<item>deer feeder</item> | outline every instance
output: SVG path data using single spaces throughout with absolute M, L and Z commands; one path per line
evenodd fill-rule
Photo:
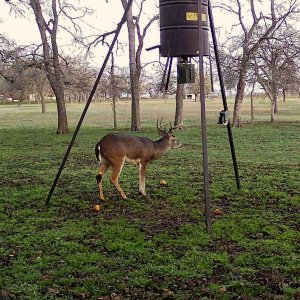
M 178 83 L 188 83 L 195 82 L 195 72 L 189 60 L 190 58 L 199 56 L 199 42 L 198 19 L 198 0 L 160 0 L 159 4 L 160 26 L 160 55 L 163 57 L 176 57 L 180 58 L 177 68 L 178 79 Z M 202 14 L 201 18 L 202 22 L 202 26 L 201 30 L 203 43 L 203 56 L 209 56 L 209 46 L 208 35 L 209 31 L 208 22 L 208 0 L 200 0 L 202 4 Z

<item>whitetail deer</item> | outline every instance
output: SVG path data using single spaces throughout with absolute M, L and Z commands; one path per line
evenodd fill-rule
M 96 176 L 100 199 L 104 200 L 102 185 L 103 177 L 109 167 L 112 167 L 111 181 L 119 192 L 122 198 L 126 200 L 127 197 L 118 182 L 118 178 L 126 161 L 137 164 L 139 169 L 139 192 L 144 196 L 146 196 L 145 183 L 145 174 L 148 163 L 153 160 L 158 159 L 165 154 L 172 148 L 181 148 L 182 145 L 171 132 L 175 127 L 170 126 L 169 130 L 163 129 L 161 128 L 162 118 L 159 123 L 157 122 L 157 129 L 161 139 L 154 141 L 146 137 L 138 137 L 125 134 L 115 133 L 114 134 L 110 133 L 103 137 L 95 146 L 95 153 L 100 165 L 98 175 Z

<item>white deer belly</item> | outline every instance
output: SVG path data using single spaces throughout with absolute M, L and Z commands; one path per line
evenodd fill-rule
M 141 158 L 132 159 L 127 157 L 126 155 L 125 157 L 125 161 L 131 163 L 135 164 L 139 164 L 141 162 Z

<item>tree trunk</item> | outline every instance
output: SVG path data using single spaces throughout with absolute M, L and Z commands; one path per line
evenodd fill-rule
M 35 76 L 36 84 L 36 92 L 38 96 L 39 102 L 41 105 L 41 110 L 42 114 L 46 113 L 46 104 L 44 95 L 43 90 L 44 92 L 44 86 L 46 79 L 41 79 L 39 80 L 36 73 L 35 72 L 36 78 Z
M 274 123 L 275 121 L 275 99 L 272 99 L 271 102 L 271 123 Z
M 177 84 L 176 95 L 176 108 L 175 117 L 174 126 L 179 126 L 179 129 L 182 129 L 183 121 L 183 99 L 184 85 L 182 84 Z
M 271 122 L 274 123 L 275 121 L 275 114 L 278 113 L 278 106 L 277 108 L 278 102 L 278 95 L 277 93 L 273 93 L 271 97 Z
M 246 84 L 246 70 L 241 70 L 239 76 L 239 78 L 237 86 L 237 90 L 235 98 L 234 110 L 233 119 L 233 126 L 238 127 L 242 126 L 242 123 L 240 113 L 242 103 L 244 96 L 244 92 Z
M 46 109 L 45 98 L 43 93 L 41 89 L 39 88 L 40 89 L 39 92 L 39 96 L 41 103 L 42 114 L 46 113 Z
M 268 84 L 264 84 L 263 80 L 260 84 L 261 84 L 269 98 L 271 103 L 271 122 L 274 123 L 275 121 L 275 113 L 276 105 L 278 101 L 278 90 L 273 86 L 271 89 L 270 86 Z
M 134 24 L 132 12 L 132 7 L 128 10 L 127 19 L 127 24 L 129 43 L 129 62 L 130 70 L 131 92 L 132 103 L 131 108 L 131 131 L 138 131 L 141 129 L 140 122 L 140 73 L 141 71 L 137 65 L 136 51 L 135 34 L 136 29 Z M 126 0 L 121 0 L 124 9 L 126 8 L 128 1 Z
M 116 99 L 117 98 L 113 97 L 113 120 L 114 128 L 116 131 L 117 127 L 117 122 L 116 107 Z
M 277 114 L 278 114 L 278 99 L 277 95 L 274 99 L 274 113 Z
M 168 97 L 168 96 L 167 92 L 163 92 L 162 95 L 162 99 L 166 100 L 165 101 L 166 104 L 166 101 Z
M 59 55 L 56 37 L 58 25 L 58 15 L 56 9 L 56 0 L 52 0 L 52 10 L 53 16 L 52 25 L 52 29 L 50 29 L 44 18 L 40 2 L 37 0 L 30 0 L 30 6 L 32 7 L 40 33 L 43 47 L 43 53 L 44 63 L 48 80 L 56 97 L 58 116 L 58 123 L 57 134 L 63 134 L 68 133 L 68 126 L 66 110 L 64 95 L 64 87 L 60 65 L 59 60 Z M 47 31 L 50 35 L 52 49 L 50 50 L 47 37 Z M 50 53 L 52 53 L 52 58 L 50 57 Z
M 250 97 L 251 101 L 251 122 L 255 121 L 254 120 L 254 105 L 253 94 L 255 86 L 255 84 L 254 82 L 251 92 L 251 99 Z
M 57 106 L 58 117 L 58 121 L 57 134 L 64 134 L 68 133 L 68 129 L 67 116 L 65 103 L 64 99 L 64 95 L 62 91 L 57 91 L 53 93 L 55 93 Z
M 134 74 L 132 77 L 131 87 L 132 99 L 131 121 L 131 130 L 134 131 L 138 131 L 141 129 L 140 120 L 140 93 L 139 80 L 136 79 L 137 75 Z
M 114 55 L 112 51 L 111 56 L 111 78 L 112 96 L 112 101 L 113 119 L 114 128 L 116 131 L 117 127 L 117 123 L 116 110 L 116 92 L 115 75 L 115 70 Z
M 283 95 L 283 102 L 287 101 L 286 100 L 286 91 L 284 87 L 282 91 Z

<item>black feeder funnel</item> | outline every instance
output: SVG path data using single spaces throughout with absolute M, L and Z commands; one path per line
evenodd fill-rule
M 199 81 L 201 106 L 202 148 L 203 159 L 204 181 L 205 206 L 206 214 L 206 229 L 208 233 L 211 232 L 211 205 L 209 193 L 209 181 L 207 144 L 205 102 L 204 75 L 203 56 L 209 56 L 209 28 L 211 32 L 221 90 L 224 109 L 220 113 L 218 123 L 227 125 L 227 129 L 237 186 L 238 190 L 240 187 L 240 181 L 234 147 L 226 97 L 219 57 L 219 53 L 218 49 L 210 0 L 159 0 L 160 27 L 160 55 L 167 58 L 166 70 L 171 68 L 172 60 L 175 57 L 179 58 L 177 66 L 177 84 L 191 83 L 195 83 L 195 69 L 193 64 L 191 64 L 191 58 L 195 57 L 199 57 Z

